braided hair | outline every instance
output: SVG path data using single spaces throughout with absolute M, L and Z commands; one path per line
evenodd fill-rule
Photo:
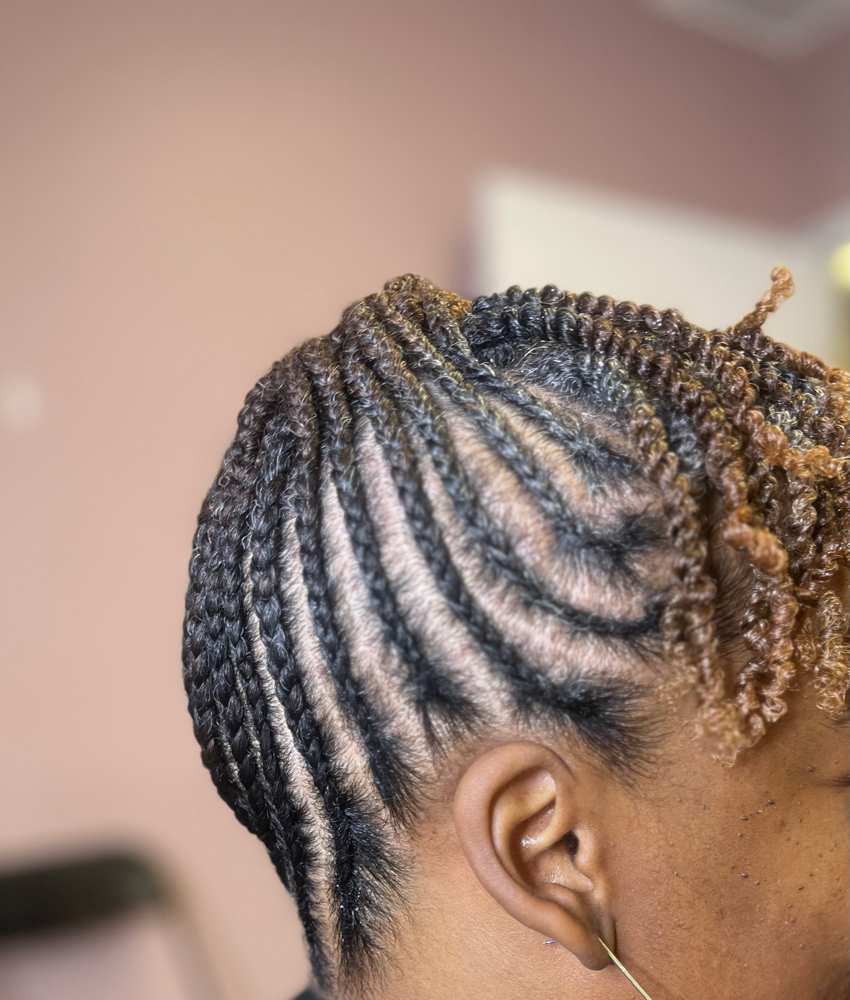
M 776 269 L 771 290 L 748 316 L 728 331 L 705 331 L 675 312 L 545 287 L 464 301 L 413 275 L 401 277 L 347 310 L 335 331 L 289 352 L 248 394 L 231 447 L 202 508 L 191 560 L 184 635 L 184 677 L 197 738 L 216 786 L 242 823 L 261 838 L 299 910 L 315 975 L 328 989 L 366 973 L 390 941 L 412 870 L 406 844 L 428 787 L 457 749 L 500 731 L 568 730 L 606 765 L 628 776 L 651 759 L 652 724 L 642 707 L 645 691 L 607 667 L 627 659 L 659 664 L 658 689 L 696 693 L 698 728 L 715 736 L 718 755 L 730 761 L 783 715 L 794 679 L 809 676 L 825 712 L 842 712 L 847 690 L 847 617 L 833 580 L 848 558 L 847 375 L 765 336 L 761 324 L 793 288 L 787 270 Z

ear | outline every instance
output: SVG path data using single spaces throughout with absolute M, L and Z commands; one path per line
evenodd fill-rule
M 472 869 L 483 888 L 517 921 L 566 947 L 589 969 L 597 970 L 609 965 L 609 959 L 599 940 L 600 936 L 614 949 L 614 927 L 607 905 L 607 893 L 601 861 L 602 840 L 594 816 L 591 791 L 565 762 L 550 749 L 537 743 L 518 741 L 495 748 L 478 757 L 463 774 L 454 796 L 453 816 L 460 843 Z

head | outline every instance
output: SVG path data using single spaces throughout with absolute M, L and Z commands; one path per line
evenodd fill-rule
M 712 997 L 831 998 L 846 993 L 847 376 L 767 338 L 761 324 L 790 288 L 788 272 L 776 271 L 772 289 L 749 316 L 726 332 L 701 330 L 674 312 L 547 288 L 466 301 L 409 275 L 349 308 L 335 330 L 288 353 L 249 393 L 231 446 L 201 512 L 191 564 L 184 644 L 185 681 L 202 756 L 224 800 L 264 845 L 299 910 L 316 979 L 329 994 L 406 997 L 603 998 L 631 995 L 601 942 L 612 948 L 654 1000 Z

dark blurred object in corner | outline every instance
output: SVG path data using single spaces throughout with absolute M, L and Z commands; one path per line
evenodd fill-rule
M 154 863 L 132 854 L 106 854 L 0 871 L 0 1000 L 127 1000 L 217 1000 L 221 998 L 194 924 L 177 892 Z

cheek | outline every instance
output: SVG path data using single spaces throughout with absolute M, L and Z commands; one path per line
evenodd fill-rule
M 699 997 L 746 996 L 752 1000 L 831 1000 L 845 995 L 847 936 L 847 824 L 844 795 L 832 788 L 801 790 L 795 777 L 784 771 L 781 780 L 753 785 L 741 776 L 721 782 L 683 782 L 680 794 L 666 795 L 661 809 L 656 802 L 635 817 L 629 849 L 619 867 L 629 883 L 628 897 L 641 900 L 642 921 L 630 925 L 637 939 L 635 950 L 660 984 L 659 995 Z
M 740 824 L 747 827 L 742 838 L 735 835 L 740 845 L 737 861 L 741 880 L 735 924 L 779 963 L 784 977 L 809 969 L 816 979 L 822 975 L 830 980 L 846 965 L 848 876 L 847 864 L 848 834 L 844 795 L 831 788 L 792 791 L 790 798 Z M 749 876 L 741 879 L 741 871 Z M 802 996 L 818 995 L 804 992 Z

